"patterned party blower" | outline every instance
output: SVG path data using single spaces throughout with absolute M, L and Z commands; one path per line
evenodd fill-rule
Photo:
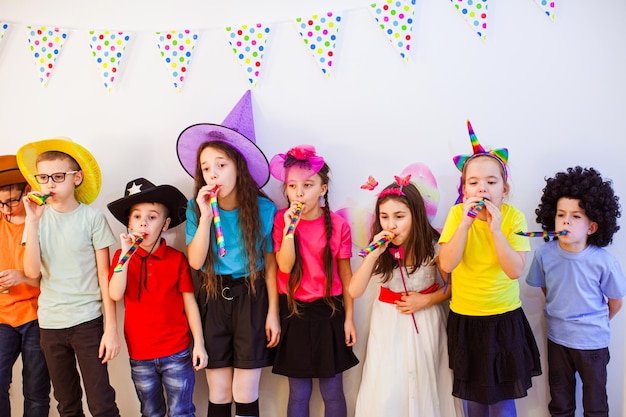
M 485 203 L 484 200 L 480 200 L 482 201 L 479 201 L 473 210 L 469 210 L 467 214 L 468 216 L 473 218 L 477 217 L 478 213 L 483 209 Z
M 383 245 L 388 242 L 394 239 L 395 235 L 391 234 L 393 235 L 388 235 L 384 236 L 377 241 L 371 244 L 367 247 L 359 252 L 357 256 L 363 257 L 367 256 L 370 253 Z
M 135 241 L 131 246 L 127 252 L 123 255 L 114 269 L 114 272 L 117 273 L 122 272 L 123 268 L 123 265 L 127 262 L 137 249 L 138 247 L 144 239 L 146 235 L 141 235 L 136 237 Z
M 285 238 L 293 238 L 294 236 L 296 224 L 298 221 L 300 217 L 302 210 L 303 203 L 297 203 L 294 213 L 294 214 L 291 219 Z
M 568 233 L 567 229 L 559 232 L 549 232 L 545 231 L 537 232 L 526 232 L 520 231 L 515 233 L 518 235 L 529 237 L 554 237 L 563 236 L 567 234 Z
M 223 258 L 226 254 L 225 241 L 222 227 L 221 222 L 219 209 L 217 201 L 217 185 L 210 193 L 210 203 L 213 214 L 213 219 L 215 227 L 216 238 L 218 246 L 219 256 Z
M 40 206 L 44 205 L 46 200 L 50 197 L 54 195 L 54 193 L 51 193 L 39 196 L 39 195 L 33 193 L 29 194 L 28 193 L 28 198 L 35 203 Z

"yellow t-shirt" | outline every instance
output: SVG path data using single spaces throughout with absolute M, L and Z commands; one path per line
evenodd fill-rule
M 9 325 L 13 327 L 17 327 L 37 319 L 38 297 L 41 290 L 37 287 L 32 287 L 27 284 L 23 283 L 10 288 L 9 293 L 0 293 L 0 323 Z M 17 225 L 9 222 L 4 216 L 0 214 L 0 271 L 11 269 L 23 270 L 23 262 L 24 248 L 21 244 L 22 237 L 24 229 L 24 224 Z
M 500 314 L 514 310 L 521 306 L 518 281 L 510 279 L 502 269 L 498 261 L 492 238 L 487 221 L 476 219 L 469 230 L 462 258 L 460 262 L 452 272 L 452 295 L 449 309 L 459 314 L 473 316 L 486 316 Z M 514 250 L 520 252 L 530 251 L 530 243 L 527 237 L 519 236 L 514 233 L 527 229 L 526 219 L 523 213 L 514 207 L 503 203 L 501 209 L 502 215 L 501 230 Z M 459 204 L 451 207 L 438 243 L 445 243 L 449 241 L 457 228 L 463 215 L 463 204 Z

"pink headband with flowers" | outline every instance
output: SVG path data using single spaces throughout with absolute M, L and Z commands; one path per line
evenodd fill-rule
M 278 154 L 273 157 L 270 162 L 270 173 L 277 179 L 285 183 L 288 179 L 294 181 L 303 181 L 315 175 L 324 165 L 324 158 L 316 154 L 315 146 L 303 144 L 292 148 L 285 154 Z
M 411 176 L 411 174 L 406 175 L 408 176 L 402 177 L 394 176 L 395 182 L 398 187 L 392 187 L 385 189 L 379 193 L 378 198 L 381 199 L 389 195 L 406 196 L 402 189 L 403 186 L 409 185 Z M 377 187 L 379 183 L 370 175 L 367 182 L 359 188 L 372 191 Z

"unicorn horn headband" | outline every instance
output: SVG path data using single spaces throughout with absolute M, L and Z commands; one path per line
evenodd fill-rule
M 503 148 L 486 151 L 479 142 L 471 124 L 469 120 L 467 120 L 467 125 L 471 143 L 473 150 L 473 155 L 458 155 L 453 157 L 454 162 L 459 171 L 463 172 L 464 168 L 469 161 L 474 158 L 482 155 L 491 157 L 497 160 L 502 165 L 505 175 L 505 180 L 508 176 L 507 164 L 508 158 L 508 148 Z

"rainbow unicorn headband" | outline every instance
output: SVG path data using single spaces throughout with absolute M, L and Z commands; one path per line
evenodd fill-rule
M 505 181 L 508 177 L 507 163 L 508 159 L 508 149 L 506 148 L 495 149 L 487 152 L 478 141 L 471 124 L 469 120 L 467 120 L 467 126 L 473 150 L 473 155 L 458 155 L 453 157 L 453 160 L 457 168 L 462 172 L 469 161 L 478 156 L 482 156 L 482 155 L 491 157 L 497 160 L 502 165 L 504 173 Z
M 411 173 L 406 176 L 402 177 L 394 176 L 395 182 L 397 187 L 392 186 L 381 191 L 378 196 L 379 199 L 383 198 L 388 195 L 405 196 L 405 194 L 401 188 L 410 184 Z M 359 187 L 362 189 L 372 191 L 380 184 L 371 176 L 369 176 L 367 182 Z

